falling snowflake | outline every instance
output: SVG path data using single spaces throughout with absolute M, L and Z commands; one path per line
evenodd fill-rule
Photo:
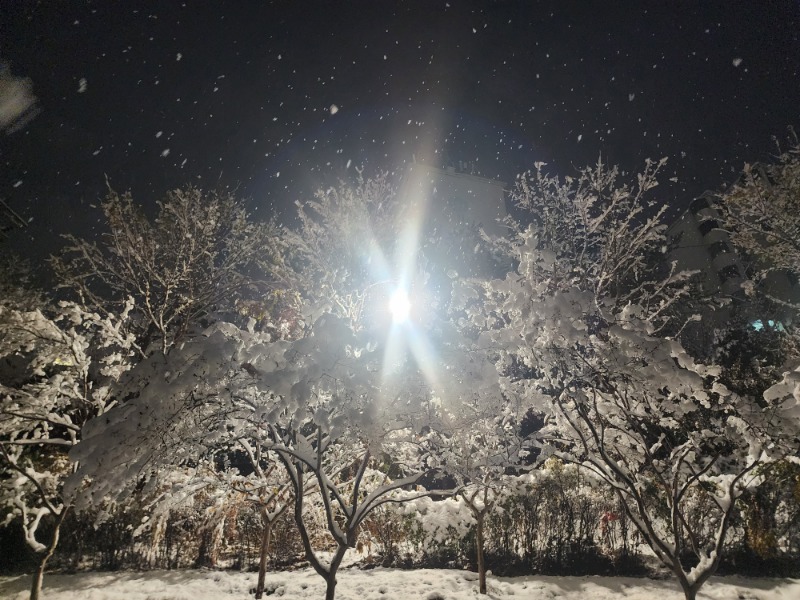
M 338 106 L 334 104 L 332 104 L 329 109 L 331 114 L 336 114 L 339 110 Z
M 732 63 L 734 67 L 739 67 L 743 60 L 742 58 L 737 57 L 732 60 Z
M 176 61 L 181 61 L 182 57 L 183 57 L 182 53 L 178 52 L 176 56 Z
M 164 149 L 161 153 L 161 157 L 166 157 L 169 155 L 170 151 L 169 147 L 168 149 Z
M 86 78 L 81 78 L 79 81 L 78 93 L 84 93 L 87 89 L 87 82 Z

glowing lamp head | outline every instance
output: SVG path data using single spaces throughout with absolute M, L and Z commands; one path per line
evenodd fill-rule
M 389 309 L 395 323 L 401 323 L 407 320 L 409 317 L 411 305 L 407 292 L 403 289 L 396 289 L 389 300 Z

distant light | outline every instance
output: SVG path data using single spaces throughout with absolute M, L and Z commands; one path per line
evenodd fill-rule
M 403 289 L 397 289 L 392 295 L 389 302 L 389 309 L 395 323 L 401 323 L 407 320 L 409 316 L 411 305 L 407 292 Z
M 766 327 L 775 331 L 780 332 L 785 332 L 785 328 L 782 322 L 771 319 L 766 320 Z M 760 318 L 751 322 L 751 327 L 757 331 L 761 331 L 765 329 L 765 323 Z

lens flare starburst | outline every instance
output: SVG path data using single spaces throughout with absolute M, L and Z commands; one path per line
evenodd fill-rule
M 425 313 L 420 298 L 424 297 L 424 285 L 419 275 L 419 250 L 424 227 L 429 195 L 426 188 L 417 181 L 415 185 L 406 185 L 401 192 L 404 204 L 396 217 L 401 220 L 396 223 L 394 239 L 379 239 L 371 232 L 365 240 L 368 269 L 372 280 L 371 289 L 373 324 L 383 347 L 382 366 L 382 381 L 387 390 L 397 383 L 396 377 L 403 379 L 407 367 L 413 364 L 423 375 L 428 385 L 432 384 L 431 378 L 433 365 L 437 364 L 433 350 L 427 342 L 419 320 Z M 384 245 L 388 242 L 393 247 L 390 253 Z

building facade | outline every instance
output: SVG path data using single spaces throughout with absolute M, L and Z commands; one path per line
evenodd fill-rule
M 671 243 L 670 260 L 675 262 L 678 270 L 696 271 L 702 294 L 713 301 L 714 307 L 699 310 L 704 324 L 689 325 L 682 339 L 690 349 L 701 350 L 713 343 L 713 331 L 732 322 L 743 322 L 757 330 L 769 328 L 782 332 L 796 317 L 796 307 L 800 305 L 800 287 L 795 273 L 771 271 L 760 281 L 754 281 L 757 265 L 738 252 L 732 243 L 730 234 L 724 227 L 722 214 L 719 209 L 722 200 L 719 194 L 707 191 L 691 203 L 689 208 L 667 229 Z

